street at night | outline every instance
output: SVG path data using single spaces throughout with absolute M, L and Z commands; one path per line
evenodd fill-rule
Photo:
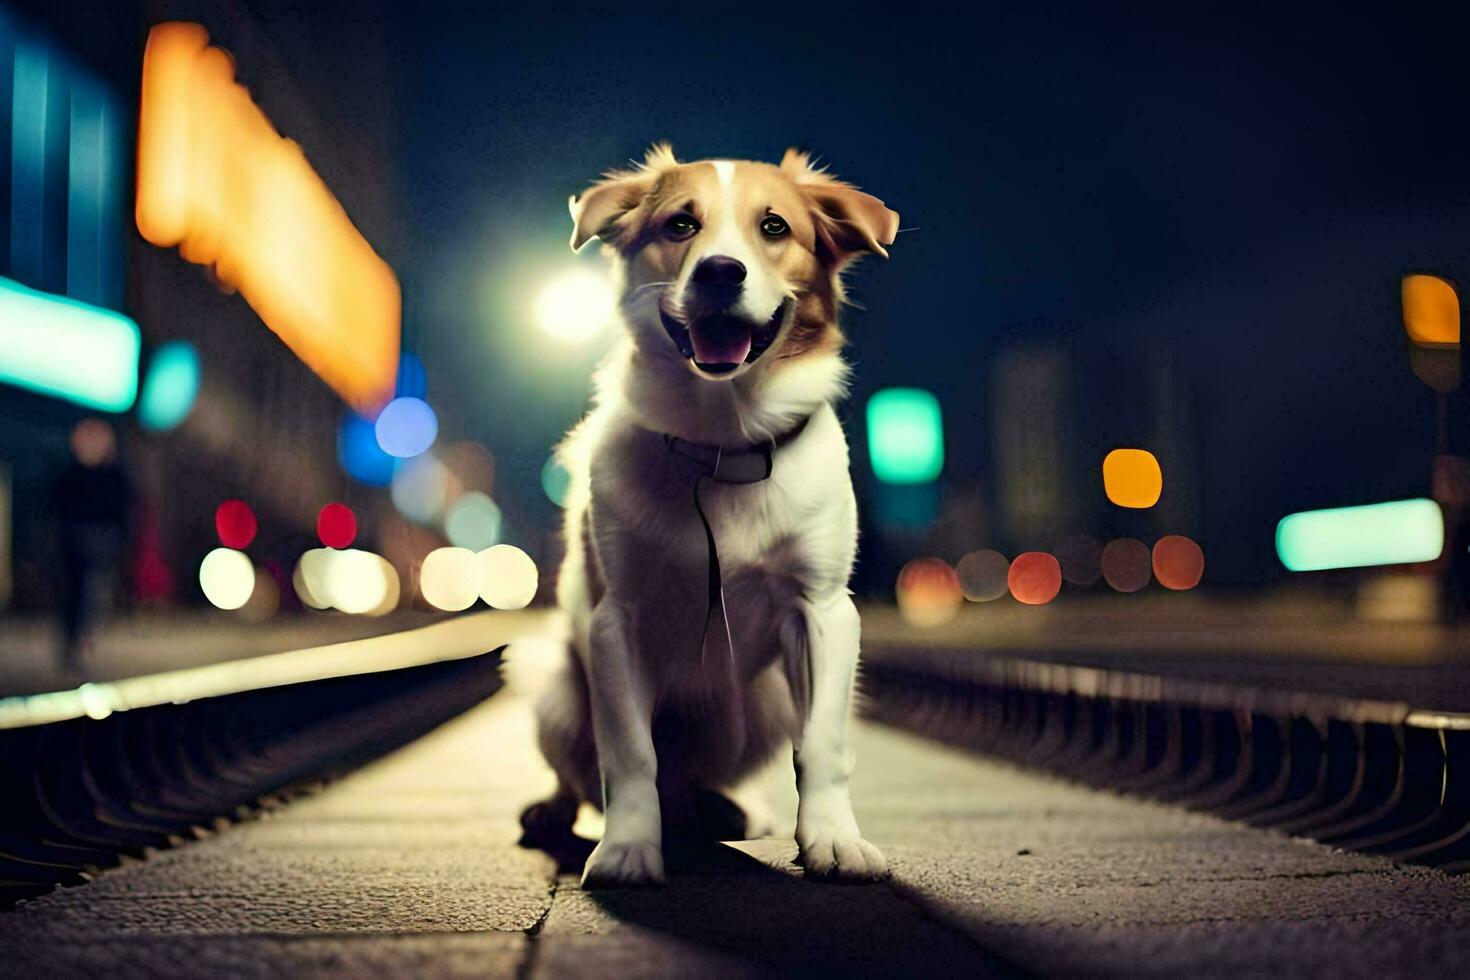
M 1470 279 L 1470 132 L 1457 121 L 1464 11 L 950 7 L 650 9 L 150 0 L 0 3 L 0 974 L 51 977 L 1459 976 L 1470 964 L 1470 472 L 1458 288 Z

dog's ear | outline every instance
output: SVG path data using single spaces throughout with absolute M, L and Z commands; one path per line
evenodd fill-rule
M 657 143 L 647 151 L 643 163 L 629 170 L 611 171 L 582 194 L 569 198 L 569 208 L 574 224 L 570 245 L 574 251 L 579 250 L 592 238 L 596 237 L 609 244 L 615 244 L 620 233 L 625 230 L 623 219 L 639 205 L 653 189 L 661 175 L 678 164 L 669 143 Z
M 791 148 L 784 155 L 779 167 L 792 178 L 810 202 L 819 240 L 832 252 L 836 264 L 841 265 L 865 253 L 872 253 L 887 258 L 888 254 L 884 246 L 893 244 L 899 227 L 899 214 L 885 206 L 883 201 L 827 174 L 824 168 L 813 167 L 809 154 Z

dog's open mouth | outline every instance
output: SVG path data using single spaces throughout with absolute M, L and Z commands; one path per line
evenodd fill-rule
M 675 317 L 660 303 L 660 314 L 663 325 L 683 355 L 705 373 L 715 375 L 731 373 L 744 363 L 754 363 L 773 343 L 781 327 L 790 301 L 783 301 L 765 324 L 755 323 L 745 318 L 726 313 L 710 313 L 684 322 Z

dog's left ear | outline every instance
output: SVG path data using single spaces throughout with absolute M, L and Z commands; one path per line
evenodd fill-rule
M 886 206 L 883 201 L 833 177 L 811 165 L 810 155 L 792 148 L 786 151 L 780 166 L 796 183 L 811 203 L 819 238 L 833 254 L 835 261 L 841 265 L 865 253 L 872 253 L 887 258 L 888 254 L 884 246 L 893 244 L 899 227 L 899 214 Z
M 678 165 L 669 143 L 658 143 L 649 149 L 642 164 L 633 169 L 610 172 L 581 195 L 569 198 L 569 208 L 574 224 L 570 247 L 575 251 L 580 250 L 590 238 L 596 237 L 609 244 L 616 245 L 620 234 L 626 230 L 621 219 L 637 208 L 653 189 L 659 178 L 665 171 Z

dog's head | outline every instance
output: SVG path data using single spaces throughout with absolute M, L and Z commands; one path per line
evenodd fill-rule
M 812 167 L 806 154 L 788 150 L 779 166 L 760 162 L 721 160 L 679 163 L 666 143 L 652 147 L 641 167 L 610 173 L 570 203 L 574 250 L 596 236 L 622 257 L 626 271 L 622 307 L 638 346 L 683 359 L 698 377 L 715 382 L 735 378 L 763 359 L 780 360 L 818 351 L 836 351 L 842 344 L 835 313 L 843 297 L 839 273 L 854 259 L 870 252 L 886 257 L 898 229 L 899 216 L 881 201 Z

